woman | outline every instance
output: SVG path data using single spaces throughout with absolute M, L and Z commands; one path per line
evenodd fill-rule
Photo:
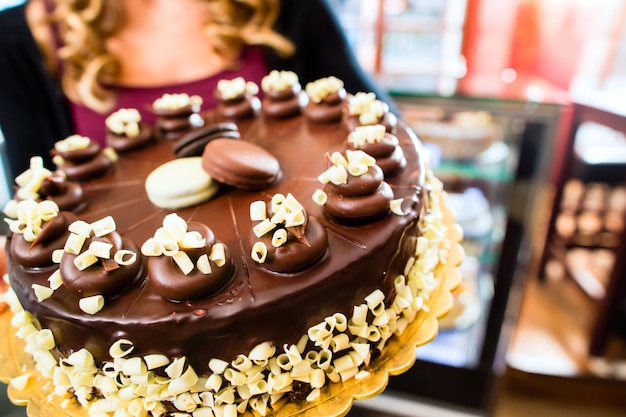
M 349 92 L 373 91 L 383 100 L 389 102 L 389 98 L 376 89 L 357 63 L 334 14 L 326 0 L 202 0 L 30 0 L 27 4 L 0 12 L 0 126 L 5 137 L 11 178 L 25 170 L 32 155 L 48 156 L 55 142 L 75 132 L 102 141 L 104 117 L 120 107 L 138 107 L 148 122 L 151 115 L 144 107 L 165 93 L 183 92 L 203 96 L 205 109 L 214 105 L 213 91 L 218 80 L 241 76 L 257 83 L 272 69 L 292 70 L 298 74 L 302 84 L 331 75 L 341 78 Z

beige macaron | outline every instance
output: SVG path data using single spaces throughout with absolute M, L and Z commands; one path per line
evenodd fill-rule
M 208 200 L 217 192 L 219 185 L 202 167 L 202 157 L 187 157 L 172 160 L 158 167 L 150 173 L 146 179 L 145 187 L 149 200 L 158 207 L 166 209 L 177 209 L 192 206 Z

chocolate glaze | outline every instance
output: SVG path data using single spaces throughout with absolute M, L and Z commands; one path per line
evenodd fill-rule
M 378 166 L 383 170 L 385 178 L 388 178 L 396 174 L 406 166 L 406 159 L 396 136 L 387 132 L 380 143 L 367 143 L 357 148 L 375 158 Z M 357 149 L 349 141 L 348 143 L 348 149 Z
M 343 115 L 347 96 L 345 89 L 342 89 L 330 94 L 322 99 L 319 103 L 309 100 L 308 104 L 303 108 L 303 112 L 309 121 L 320 124 L 330 124 L 335 123 L 341 120 Z
M 325 190 L 327 194 L 327 201 L 324 206 L 326 215 L 335 220 L 341 223 L 360 225 L 379 220 L 389 214 L 390 210 L 390 203 L 394 196 L 392 189 L 386 182 L 381 182 L 377 188 L 373 193 L 367 195 L 349 196 L 343 194 L 339 191 L 330 183 L 326 185 Z
M 23 269 L 10 252 L 8 258 L 11 284 L 24 308 L 35 315 L 43 327 L 51 329 L 61 354 L 66 355 L 85 347 L 94 355 L 97 361 L 109 360 L 108 347 L 122 336 L 135 344 L 134 354 L 162 353 L 175 357 L 185 355 L 198 373 L 207 373 L 209 357 L 221 358 L 228 361 L 264 341 L 271 341 L 279 347 L 286 343 L 296 343 L 309 327 L 320 322 L 331 313 L 340 312 L 350 316 L 353 308 L 375 289 L 382 288 L 389 300 L 393 295 L 393 279 L 403 272 L 407 259 L 414 254 L 417 223 L 422 210 L 423 187 L 425 171 L 419 153 L 421 148 L 415 135 L 405 128 L 399 129 L 398 138 L 407 159 L 407 168 L 389 180 L 396 198 L 403 198 L 403 216 L 389 215 L 362 228 L 338 223 L 325 216 L 323 208 L 312 201 L 311 196 L 320 185 L 316 178 L 324 169 L 324 153 L 343 152 L 348 131 L 341 124 L 311 125 L 301 116 L 278 121 L 256 118 L 239 123 L 242 140 L 259 145 L 277 158 L 285 175 L 268 189 L 257 193 L 227 187 L 205 204 L 176 211 L 187 222 L 196 221 L 208 225 L 230 250 L 235 275 L 219 292 L 205 298 L 184 302 L 173 302 L 165 299 L 148 284 L 146 273 L 118 296 L 107 300 L 103 309 L 93 316 L 83 313 L 78 306 L 79 295 L 62 286 L 47 301 L 38 302 L 31 288 L 32 283 L 47 285 L 51 270 Z M 275 273 L 251 260 L 249 239 L 251 227 L 249 203 L 279 193 L 291 193 L 304 205 L 309 216 L 317 218 L 327 233 L 328 248 L 322 258 L 308 269 L 292 273 Z M 83 188 L 89 200 L 88 208 L 79 216 L 83 221 L 91 222 L 112 214 L 120 234 L 140 245 L 153 235 L 168 211 L 156 208 L 149 201 L 144 190 L 144 179 L 154 168 L 172 158 L 171 146 L 164 142 L 121 157 L 112 175 L 85 182 Z M 12 235 L 9 243 L 20 236 Z

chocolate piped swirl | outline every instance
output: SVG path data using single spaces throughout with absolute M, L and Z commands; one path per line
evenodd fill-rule
M 81 271 L 74 263 L 78 255 L 66 251 L 61 259 L 59 267 L 64 286 L 70 291 L 85 297 L 100 295 L 107 297 L 114 297 L 121 294 L 143 275 L 144 267 L 142 257 L 138 247 L 132 240 L 124 238 L 116 230 L 100 237 L 92 235 L 83 243 L 83 248 L 88 248 L 91 243 L 97 241 L 112 244 L 111 255 L 110 259 L 101 259 Z M 128 250 L 136 255 L 135 261 L 127 265 L 121 265 L 115 261 L 113 255 L 120 250 Z
M 226 99 L 217 94 L 219 102 L 216 110 L 218 117 L 224 120 L 241 120 L 253 117 L 259 113 L 261 108 L 261 102 L 259 98 L 249 93 L 241 93 L 234 97 Z
M 60 163 L 57 163 L 57 168 L 65 173 L 68 180 L 79 181 L 96 178 L 104 175 L 114 166 L 113 161 L 106 156 L 102 151 L 100 145 L 91 139 L 89 145 L 83 149 L 74 149 L 66 151 L 60 151 L 54 148 L 51 152 L 52 156 L 62 158 Z
M 298 83 L 282 90 L 274 90 L 266 91 L 262 104 L 263 113 L 268 117 L 279 119 L 285 118 L 299 114 L 301 111 L 303 106 L 307 104 L 308 100 L 308 96 L 302 92 L 301 85 Z
M 42 229 L 37 236 L 32 242 L 27 241 L 22 235 L 14 233 L 10 242 L 10 248 L 11 256 L 17 260 L 22 266 L 32 268 L 43 268 L 51 266 L 54 264 L 52 257 L 53 252 L 59 249 L 63 249 L 69 233 L 68 226 L 76 220 L 74 213 L 61 211 L 57 216 L 42 224 Z
M 268 270 L 281 273 L 294 273 L 300 271 L 309 269 L 323 258 L 328 247 L 328 236 L 325 228 L 314 216 L 309 216 L 304 212 L 304 222 L 302 225 L 287 227 L 280 225 L 275 229 L 259 238 L 252 236 L 252 241 L 258 241 L 263 242 L 267 250 L 266 258 L 261 265 Z M 273 234 L 279 229 L 286 229 L 286 241 L 279 246 L 274 246 L 272 243 Z M 268 208 L 268 212 L 270 217 L 274 214 Z
M 78 182 L 72 181 L 68 181 L 64 174 L 60 172 L 53 172 L 51 175 L 43 179 L 39 192 L 41 198 L 54 201 L 58 206 L 61 211 L 71 211 L 78 212 L 87 203 L 81 186 Z
M 381 141 L 375 142 L 368 142 L 355 147 L 353 143 L 349 142 L 347 145 L 348 149 L 357 150 L 361 150 L 368 154 L 376 159 L 376 164 L 381 168 L 384 173 L 385 178 L 389 178 L 394 175 L 395 175 L 406 166 L 406 159 L 396 136 L 386 132 Z
M 185 301 L 203 298 L 219 292 L 231 279 L 234 273 L 233 263 L 228 248 L 224 245 L 225 260 L 223 264 L 219 265 L 213 260 L 209 259 L 211 272 L 207 274 L 196 268 L 187 274 L 183 273 L 172 257 L 163 255 L 150 258 L 148 262 L 148 281 L 151 288 L 163 298 L 174 301 Z M 204 246 L 200 248 L 180 248 L 179 251 L 184 251 L 195 265 L 202 255 L 210 255 L 212 247 L 216 244 L 223 244 L 217 241 L 213 232 L 209 227 L 202 223 L 196 222 L 189 222 L 188 227 L 189 232 L 197 232 L 206 240 Z
M 107 144 L 120 153 L 126 153 L 138 149 L 147 145 L 154 140 L 154 136 L 152 127 L 146 124 L 139 124 L 139 132 L 137 136 L 132 137 L 122 134 L 118 134 L 112 131 L 108 130 L 106 136 L 106 140 Z
M 342 88 L 334 92 L 333 92 L 322 98 L 320 102 L 314 102 L 313 100 L 309 100 L 308 104 L 303 108 L 303 112 L 309 121 L 313 122 L 313 123 L 326 124 L 337 122 L 341 120 L 343 113 L 347 94 L 345 89 Z
M 378 220 L 389 214 L 391 201 L 394 197 L 392 189 L 383 179 L 383 173 L 380 167 L 374 165 L 369 167 L 367 173 L 359 176 L 348 175 L 347 184 L 335 184 L 330 182 L 325 185 L 324 191 L 327 195 L 327 200 L 324 206 L 324 211 L 327 216 L 340 223 L 355 224 L 364 224 Z

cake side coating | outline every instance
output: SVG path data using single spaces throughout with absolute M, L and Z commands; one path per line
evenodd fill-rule
M 105 298 L 104 308 L 93 315 L 86 314 L 78 307 L 81 296 L 61 286 L 48 298 L 40 302 L 32 288 L 33 283 L 46 287 L 55 267 L 39 269 L 24 268 L 9 257 L 11 286 L 24 310 L 34 317 L 37 329 L 50 329 L 54 337 L 54 349 L 48 351 L 56 360 L 64 358 L 90 358 L 96 368 L 92 382 L 101 396 L 108 398 L 101 385 L 103 364 L 119 364 L 124 356 L 109 348 L 123 342 L 133 345 L 132 358 L 158 354 L 168 358 L 168 365 L 184 359 L 182 369 L 192 369 L 196 376 L 180 393 L 176 388 L 157 395 L 164 403 L 150 411 L 156 416 L 166 412 L 163 404 L 173 404 L 180 412 L 205 407 L 206 398 L 184 407 L 179 397 L 185 393 L 202 391 L 195 385 L 202 383 L 212 394 L 212 403 L 222 388 L 240 386 L 210 366 L 213 358 L 233 366 L 263 345 L 272 351 L 261 368 L 267 384 L 271 364 L 283 355 L 330 351 L 330 341 L 315 340 L 319 326 L 335 316 L 351 321 L 358 315 L 356 307 L 374 303 L 366 316 L 370 327 L 376 311 L 398 308 L 399 291 L 407 287 L 413 263 L 425 251 L 423 234 L 433 243 L 427 259 L 417 270 L 426 277 L 439 263 L 437 208 L 426 192 L 426 168 L 420 153 L 420 145 L 413 133 L 403 125 L 397 132 L 399 143 L 407 159 L 406 169 L 387 179 L 396 199 L 402 199 L 401 214 L 391 214 L 372 223 L 343 225 L 326 218 L 322 207 L 312 201 L 311 196 L 321 185 L 316 177 L 326 168 L 325 155 L 345 151 L 348 132 L 343 124 L 311 125 L 302 115 L 278 122 L 261 117 L 239 122 L 242 139 L 260 146 L 272 154 L 281 163 L 282 179 L 268 189 L 253 193 L 225 186 L 207 203 L 175 211 L 185 221 L 206 224 L 231 253 L 235 275 L 217 295 L 178 303 L 164 299 L 151 287 L 150 278 L 143 277 L 119 295 Z M 144 192 L 144 180 L 151 171 L 174 157 L 171 143 L 162 142 L 157 145 L 123 156 L 111 175 L 82 183 L 89 205 L 77 217 L 90 223 L 110 214 L 115 219 L 117 232 L 139 246 L 149 238 L 171 211 L 155 208 Z M 328 248 L 322 259 L 308 269 L 291 273 L 275 273 L 249 258 L 254 240 L 249 205 L 259 199 L 266 200 L 276 193 L 291 193 L 305 206 L 308 216 L 315 217 L 328 232 Z M 394 326 L 383 325 L 370 330 L 379 332 L 387 326 L 389 333 L 402 330 L 397 320 L 408 320 L 419 311 L 419 304 L 435 284 L 421 282 L 407 302 L 412 313 L 401 311 L 393 315 Z M 353 334 L 364 331 L 360 324 L 334 333 L 351 334 L 350 344 L 382 348 L 390 334 Z M 294 380 L 319 390 L 319 381 L 295 376 L 282 389 L 264 389 L 255 398 L 265 397 L 261 403 L 271 403 L 270 391 L 278 397 L 293 390 Z M 375 349 L 369 349 L 360 364 L 343 375 L 326 372 L 323 381 L 354 376 L 371 358 Z M 222 375 L 230 382 L 217 388 L 210 386 L 211 375 Z M 220 404 L 241 406 L 247 396 L 239 391 L 233 403 L 221 400 Z M 87 405 L 93 398 L 93 393 L 86 390 L 76 397 Z M 440 192 L 440 185 L 433 179 L 427 184 Z M 335 353 L 335 360 L 353 355 Z M 146 392 L 139 396 L 145 404 Z M 428 280 L 421 275 L 413 280 Z M 151 377 L 163 376 L 162 370 Z M 10 240 L 22 237 L 15 234 Z

